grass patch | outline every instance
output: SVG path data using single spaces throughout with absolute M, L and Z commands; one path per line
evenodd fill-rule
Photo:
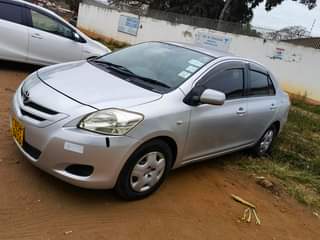
M 276 140 L 271 156 L 262 159 L 246 158 L 235 162 L 241 169 L 259 174 L 269 175 L 277 177 L 289 194 L 296 198 L 300 202 L 317 209 L 320 209 L 320 106 L 313 105 L 309 104 L 302 100 L 292 100 L 292 107 L 289 114 L 288 121 L 279 137 Z
M 128 43 L 116 40 L 112 38 L 107 37 L 101 34 L 88 30 L 83 28 L 79 28 L 80 30 L 91 38 L 101 43 L 107 47 L 111 50 L 114 51 L 131 45 Z
M 97 41 L 98 41 L 108 47 L 109 49 L 113 51 L 123 48 L 128 47 L 129 45 L 128 43 L 117 41 L 113 39 L 107 39 L 99 37 L 94 39 Z
M 320 105 L 317 105 L 309 104 L 304 101 L 299 100 L 295 99 L 292 99 L 292 105 L 295 106 L 296 106 L 309 112 L 317 114 L 320 114 Z
M 305 96 L 296 96 L 291 98 L 292 105 L 300 108 L 312 113 L 319 114 L 320 114 L 320 105 L 317 105 L 308 103 L 307 95 L 303 95 Z

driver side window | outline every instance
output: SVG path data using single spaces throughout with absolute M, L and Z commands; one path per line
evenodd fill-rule
M 210 77 L 208 79 L 206 83 L 204 84 L 205 88 L 220 91 L 224 93 L 225 93 L 227 99 L 233 99 L 240 98 L 244 96 L 244 70 L 240 68 L 237 68 L 233 69 L 228 69 L 218 73 L 214 74 Z
M 44 31 L 62 36 L 71 39 L 73 38 L 73 33 L 72 29 L 71 29 L 59 22 L 51 18 L 36 11 L 31 10 L 31 15 L 32 23 L 33 27 Z

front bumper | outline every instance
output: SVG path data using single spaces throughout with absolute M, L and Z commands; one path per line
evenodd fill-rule
M 108 189 L 113 188 L 116 183 L 119 174 L 126 161 L 138 145 L 138 140 L 134 138 L 126 136 L 107 136 L 93 133 L 79 129 L 75 127 L 63 127 L 73 118 L 67 117 L 45 127 L 39 127 L 31 121 L 30 116 L 26 116 L 21 113 L 19 88 L 13 99 L 11 113 L 11 117 L 13 117 L 22 123 L 25 129 L 24 145 L 22 147 L 15 141 L 20 150 L 30 161 L 34 165 L 54 176 L 64 181 L 77 186 L 86 188 L 103 189 Z M 73 174 L 65 170 L 67 167 L 74 164 L 79 165 L 88 165 L 93 167 L 93 171 L 91 175 L 85 177 Z

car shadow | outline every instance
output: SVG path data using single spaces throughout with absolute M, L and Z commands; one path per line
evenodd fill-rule
M 29 64 L 25 63 L 16 62 L 10 61 L 0 60 L 0 69 L 4 70 L 13 71 L 17 71 L 28 72 L 30 73 L 35 71 L 41 68 L 43 66 Z

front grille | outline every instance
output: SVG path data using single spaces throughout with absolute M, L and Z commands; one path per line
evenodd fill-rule
M 45 119 L 40 117 L 26 111 L 21 108 L 20 110 L 22 114 L 22 115 L 27 116 L 31 118 L 41 122 L 47 120 Z
M 31 145 L 25 141 L 24 140 L 22 147 L 25 152 L 26 152 L 35 159 L 38 159 L 40 157 L 41 153 L 41 151 Z
M 21 88 L 20 100 L 20 104 L 21 104 L 20 108 L 22 115 L 27 116 L 40 122 L 45 122 L 43 121 L 49 120 L 50 117 L 46 118 L 44 118 L 43 114 L 49 115 L 53 115 L 51 116 L 54 117 L 60 113 L 56 111 L 43 106 L 33 101 L 30 101 L 28 92 L 24 93 L 23 90 L 23 88 Z M 28 109 L 32 109 L 34 111 L 32 111 Z M 27 107 L 29 108 L 24 108 Z M 36 113 L 38 112 L 39 114 Z
M 59 113 L 55 111 L 42 106 L 34 102 L 31 101 L 29 102 L 24 103 L 24 105 L 30 107 L 39 111 L 50 115 L 55 115 Z

